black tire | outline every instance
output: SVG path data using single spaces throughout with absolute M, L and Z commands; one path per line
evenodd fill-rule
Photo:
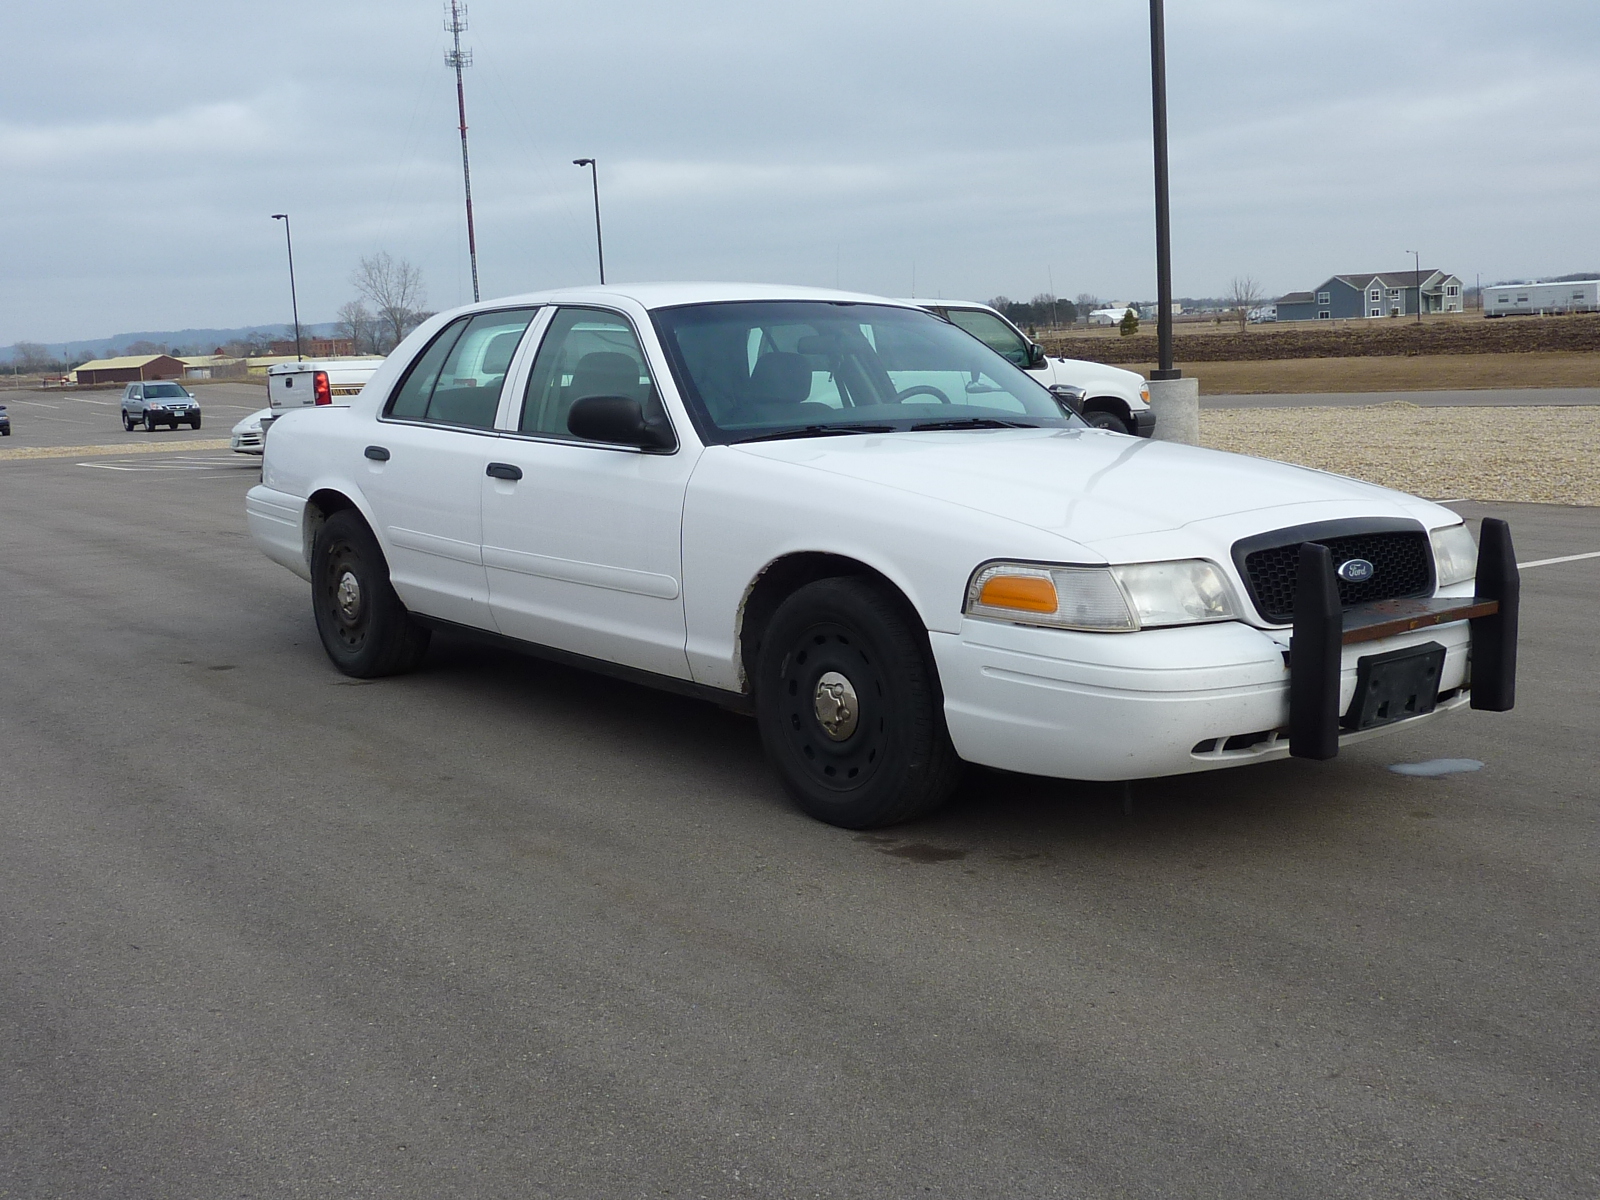
M 129 414 L 125 410 L 121 414 L 123 427 L 126 432 L 132 432 L 135 428 L 135 423 Z
M 1093 427 L 1120 433 L 1132 433 L 1127 424 L 1114 414 L 1097 410 L 1091 410 L 1084 413 L 1084 420 Z
M 819 820 L 852 830 L 874 828 L 904 822 L 932 811 L 947 800 L 959 780 L 961 764 L 950 741 L 943 716 L 943 696 L 923 628 L 900 598 L 871 580 L 851 577 L 816 581 L 796 591 L 772 614 L 757 655 L 755 690 L 757 717 L 763 744 L 787 790 L 804 811 Z M 856 702 L 853 718 L 822 698 L 822 688 L 841 686 L 824 678 L 831 673 L 843 678 Z M 819 710 L 827 708 L 830 719 L 842 716 L 830 733 Z
M 193 430 L 200 430 L 202 423 L 201 417 L 197 415 L 189 421 L 190 428 Z
M 372 678 L 409 672 L 419 665 L 429 645 L 430 631 L 413 620 L 390 583 L 387 565 L 376 539 L 358 513 L 346 509 L 327 519 L 315 537 L 312 562 L 313 608 L 319 635 L 330 659 L 341 672 L 357 678 Z
M 154 433 L 156 428 L 156 423 L 151 415 L 147 412 L 144 416 L 143 421 L 143 425 L 147 433 Z

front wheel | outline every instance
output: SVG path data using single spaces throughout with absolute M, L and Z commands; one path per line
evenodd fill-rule
M 1095 410 L 1084 413 L 1084 420 L 1093 427 L 1126 434 L 1131 432 L 1127 425 L 1117 416 L 1107 412 Z
M 150 414 L 146 413 L 143 419 L 143 425 L 147 433 L 154 433 L 156 429 L 156 422 Z
M 193 430 L 200 430 L 202 423 L 201 417 L 197 415 L 189 421 L 190 428 Z
M 821 580 L 799 589 L 778 608 L 764 633 L 758 653 L 755 684 L 757 716 L 763 744 L 788 791 L 804 811 L 821 821 L 847 828 L 864 829 L 896 824 L 930 812 L 947 800 L 959 779 L 960 765 L 944 724 L 942 692 L 923 630 L 894 594 L 870 581 L 853 577 Z
M 135 423 L 131 416 L 124 410 L 121 415 L 123 427 L 126 432 L 132 432 L 135 428 Z
M 408 672 L 419 666 L 430 640 L 430 632 L 411 617 L 390 583 L 386 562 L 376 539 L 358 513 L 346 509 L 328 518 L 316 535 L 313 548 L 312 587 L 315 621 L 326 652 L 340 672 L 359 678 L 372 678 Z

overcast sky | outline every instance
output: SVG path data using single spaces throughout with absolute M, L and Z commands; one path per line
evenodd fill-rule
M 466 84 L 483 295 L 591 282 L 595 267 L 588 175 L 569 160 L 598 157 L 609 278 L 769 280 L 945 297 L 1094 293 L 1111 300 L 1154 296 L 1146 0 L 738 0 L 471 0 Z M 0 9 L 0 346 L 151 330 L 289 321 L 282 227 L 269 213 L 292 212 L 302 320 L 332 320 L 359 257 L 382 248 L 423 268 L 431 308 L 470 301 L 453 86 L 438 0 L 14 2 Z M 1486 281 L 1600 267 L 1600 4 L 1581 0 L 1167 0 L 1175 288 L 1179 295 L 1222 294 L 1234 275 L 1253 275 L 1269 294 L 1311 286 L 1334 272 L 1409 268 L 1412 259 Z

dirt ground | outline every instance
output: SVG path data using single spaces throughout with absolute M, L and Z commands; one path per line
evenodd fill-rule
M 1258 361 L 1179 363 L 1185 377 L 1199 378 L 1203 395 L 1278 393 L 1292 394 L 1548 387 L 1600 387 L 1600 353 L 1548 353 L 1514 354 L 1465 354 L 1395 357 L 1314 358 Z M 1127 364 L 1148 377 L 1155 363 Z
M 1201 411 L 1201 439 L 1206 446 L 1328 470 L 1429 497 L 1600 506 L 1600 408 L 1576 408 L 1559 410 L 1535 407 L 1469 408 L 1425 407 L 1401 402 L 1355 408 L 1316 407 Z

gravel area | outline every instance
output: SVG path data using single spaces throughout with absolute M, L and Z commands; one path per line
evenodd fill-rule
M 1397 402 L 1356 408 L 1310 407 L 1275 409 L 1203 410 L 1200 416 L 1202 442 L 1205 446 L 1329 470 L 1429 497 L 1600 506 L 1600 409 L 1527 407 L 1441 408 Z

